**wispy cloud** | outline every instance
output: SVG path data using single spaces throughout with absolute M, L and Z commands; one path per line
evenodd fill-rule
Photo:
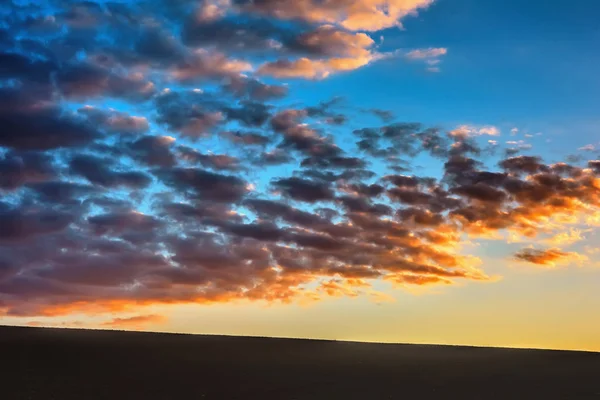
M 111 327 L 116 328 L 134 328 L 139 329 L 144 327 L 148 325 L 152 325 L 163 324 L 166 320 L 166 316 L 156 315 L 138 315 L 136 316 L 119 318 L 115 318 L 109 321 L 102 323 L 103 326 Z

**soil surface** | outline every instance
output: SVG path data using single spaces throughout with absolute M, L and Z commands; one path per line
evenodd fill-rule
M 443 346 L 374 344 L 326 341 L 167 334 L 62 329 L 0 327 L 1 371 L 0 398 L 8 400 L 71 400 L 118 399 L 171 400 L 188 399 L 293 400 L 474 399 L 478 400 L 499 399 L 587 399 L 600 400 L 600 353 L 482 348 Z

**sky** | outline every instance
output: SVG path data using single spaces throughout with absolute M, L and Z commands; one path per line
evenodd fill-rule
M 121 1 L 11 0 L 0 6 L 0 324 L 335 339 L 381 342 L 425 343 L 600 350 L 600 246 L 600 151 L 599 4 L 590 1 L 444 0 L 161 0 Z

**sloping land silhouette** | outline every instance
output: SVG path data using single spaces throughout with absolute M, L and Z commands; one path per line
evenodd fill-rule
M 68 400 L 119 399 L 172 400 L 185 399 L 306 400 L 461 399 L 600 399 L 600 353 L 444 346 L 375 344 L 330 341 L 167 334 L 114 331 L 38 328 L 0 327 L 0 347 L 2 351 L 2 379 L 1 398 L 9 400 Z

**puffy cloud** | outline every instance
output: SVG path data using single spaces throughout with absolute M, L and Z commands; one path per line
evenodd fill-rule
M 210 52 L 203 49 L 198 49 L 189 59 L 181 62 L 172 68 L 171 74 L 174 79 L 181 82 L 190 82 L 199 81 L 209 78 L 218 78 L 231 76 L 236 77 L 243 72 L 252 70 L 252 65 L 245 61 L 230 59 L 224 54 L 216 52 Z
M 204 200 L 223 202 L 233 202 L 242 199 L 248 191 L 246 182 L 238 177 L 230 175 L 224 175 L 210 172 L 196 168 L 183 168 L 176 167 L 172 168 L 165 168 L 155 171 L 155 175 L 167 185 L 191 196 Z
M 43 153 L 35 152 L 7 152 L 0 160 L 0 189 L 5 189 L 10 190 L 18 188 L 25 184 L 46 181 L 55 176 L 57 172 L 51 157 Z
M 359 68 L 368 64 L 376 58 L 373 54 L 368 56 L 357 58 L 335 58 L 314 60 L 304 57 L 293 60 L 286 59 L 282 59 L 272 62 L 265 63 L 259 67 L 258 73 L 264 75 L 270 75 L 279 78 L 294 78 L 323 79 L 336 72 L 349 71 Z
M 118 74 L 109 69 L 92 64 L 84 63 L 74 63 L 63 68 L 59 72 L 56 78 L 57 84 L 63 95 L 75 99 L 83 99 L 104 96 L 127 99 L 133 101 L 143 101 L 148 99 L 153 96 L 155 92 L 155 88 L 154 84 L 146 79 L 144 75 L 138 72 L 134 72 L 127 74 Z
M 234 0 L 233 3 L 239 8 L 284 19 L 300 19 L 308 21 L 335 24 L 339 25 L 349 30 L 358 30 L 375 31 L 399 25 L 402 18 L 430 5 L 434 0 L 334 0 L 330 1 L 302 0 L 291 2 L 283 2 L 276 0 L 263 0 L 259 1 L 241 0 Z
M 148 165 L 168 167 L 176 165 L 176 158 L 171 149 L 173 143 L 176 139 L 170 136 L 144 136 L 129 144 L 128 145 L 128 149 L 134 158 Z
M 585 232 L 581 230 L 572 228 L 568 231 L 562 232 L 555 235 L 545 240 L 544 242 L 553 247 L 564 246 L 568 246 L 581 241 L 585 240 L 584 234 Z
M 224 154 L 204 154 L 190 148 L 180 146 L 179 151 L 181 158 L 194 163 L 198 163 L 204 167 L 216 170 L 224 170 L 235 171 L 243 168 L 240 164 L 240 160 L 235 157 Z
M 290 178 L 284 178 L 275 180 L 272 185 L 284 195 L 295 200 L 313 203 L 319 201 L 333 200 L 334 196 L 334 192 L 328 183 L 308 180 L 294 177 Z
M 256 79 L 253 79 L 234 77 L 223 87 L 226 91 L 230 92 L 236 96 L 242 98 L 247 98 L 256 101 L 265 101 L 285 97 L 288 92 L 287 86 L 282 86 L 266 84 Z
M 500 136 L 500 131 L 497 127 L 493 126 L 481 126 L 479 127 L 467 125 L 461 125 L 451 132 L 452 136 L 460 137 L 479 136 L 485 135 L 492 136 Z
M 112 312 L 130 316 L 106 322 L 111 326 L 133 326 L 160 322 L 152 316 L 134 314 L 144 305 L 260 300 L 269 302 L 314 301 L 325 296 L 363 296 L 382 298 L 370 285 L 384 280 L 402 288 L 491 279 L 478 259 L 463 255 L 467 241 L 510 238 L 547 244 L 551 249 L 518 253 L 523 261 L 558 264 L 577 259 L 577 253 L 554 249 L 585 240 L 581 223 L 598 224 L 600 162 L 591 160 L 585 168 L 573 161 L 549 164 L 538 157 L 512 155 L 493 160 L 476 136 L 498 136 L 500 129 L 490 126 L 463 126 L 449 132 L 415 122 L 395 122 L 390 111 L 351 107 L 338 98 L 312 105 L 282 102 L 289 89 L 274 77 L 322 78 L 338 72 L 352 70 L 386 57 L 399 56 L 437 69 L 446 48 L 426 48 L 381 54 L 369 31 L 397 25 L 403 18 L 431 4 L 426 0 L 345 0 L 168 2 L 151 0 L 141 8 L 132 3 L 83 4 L 74 6 L 60 1 L 53 10 L 31 3 L 34 13 L 17 12 L 7 24 L 3 45 L 0 98 L 0 189 L 5 195 L 0 202 L 0 315 L 22 316 Z M 382 126 L 356 127 L 353 111 L 370 112 L 382 120 Z M 434 178 L 423 175 L 416 162 L 429 160 Z M 507 143 L 521 150 L 527 143 Z
M 135 116 L 113 110 L 103 110 L 90 106 L 86 106 L 78 110 L 79 113 L 86 116 L 95 126 L 99 126 L 110 132 L 128 134 L 139 134 L 146 133 L 149 129 L 149 124 L 147 118 L 142 116 Z
M 102 136 L 95 129 L 84 121 L 63 113 L 61 109 L 55 106 L 46 92 L 40 93 L 22 91 L 11 88 L 0 88 L 0 115 L 3 125 L 0 135 L 0 146 L 20 150 L 45 150 L 58 148 L 81 147 Z
M 74 216 L 70 214 L 50 209 L 30 209 L 22 207 L 0 211 L 0 220 L 1 224 L 0 233 L 0 242 L 6 242 L 21 241 L 35 237 L 56 232 L 61 231 L 74 221 Z
M 89 155 L 80 155 L 72 158 L 69 165 L 71 172 L 75 175 L 81 176 L 85 178 L 90 182 L 99 185 L 109 187 L 114 187 L 123 186 L 133 188 L 144 188 L 148 186 L 152 180 L 150 176 L 142 172 L 136 171 L 114 171 L 109 168 L 111 161 L 110 159 L 104 159 Z

